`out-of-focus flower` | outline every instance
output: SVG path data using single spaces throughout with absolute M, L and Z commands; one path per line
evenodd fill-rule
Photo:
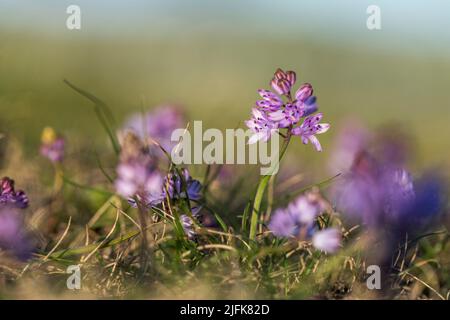
M 320 250 L 324 251 L 328 253 L 332 253 L 336 251 L 340 245 L 341 241 L 341 233 L 336 229 L 330 229 L 317 230 L 315 223 L 316 219 L 323 211 L 323 206 L 316 195 L 312 194 L 308 194 L 300 196 L 285 208 L 277 209 L 274 213 L 268 226 L 271 231 L 275 236 L 285 238 L 296 238 L 302 240 L 312 240 L 313 246 Z
M 117 167 L 117 178 L 115 182 L 116 191 L 122 196 L 129 199 L 131 204 L 135 204 L 136 198 L 145 205 L 153 205 L 161 202 L 163 198 L 163 178 L 157 168 L 157 164 L 155 158 L 151 156 L 148 147 L 144 145 L 138 137 L 129 132 L 125 138 L 122 146 L 120 163 Z
M 171 141 L 171 137 L 172 133 L 175 129 L 182 128 L 186 126 L 184 115 L 178 107 L 169 105 L 167 106 L 161 106 L 144 114 L 136 114 L 129 118 L 124 125 L 122 132 L 131 131 L 133 132 L 144 141 L 148 141 L 150 139 L 158 143 L 169 153 L 176 143 Z
M 400 150 L 407 150 L 399 147 L 397 150 L 394 146 L 400 146 L 402 142 L 397 139 L 375 139 L 371 145 L 368 139 L 363 138 L 350 144 L 349 155 L 353 156 L 353 161 L 351 166 L 333 186 L 333 196 L 337 209 L 346 216 L 360 221 L 369 227 L 382 228 L 387 228 L 392 231 L 405 231 L 412 232 L 421 228 L 434 216 L 442 210 L 443 196 L 445 192 L 445 186 L 436 174 L 432 175 L 426 175 L 422 178 L 416 179 L 409 173 L 404 162 L 407 157 Z M 371 148 L 377 152 L 370 152 Z M 392 141 L 395 145 L 390 145 Z M 378 148 L 373 148 L 374 144 Z
M 118 177 L 116 181 L 116 189 L 119 194 L 125 197 L 130 198 L 137 196 L 142 201 L 149 205 L 161 202 L 162 198 L 162 193 L 163 179 L 160 173 L 147 165 L 138 163 L 125 163 L 119 165 L 117 169 Z
M 306 144 L 310 141 L 313 144 L 317 151 L 322 151 L 321 145 L 319 141 L 315 135 L 325 133 L 331 126 L 327 123 L 319 123 L 322 117 L 322 113 L 317 113 L 319 114 L 309 116 L 305 118 L 301 126 L 292 129 L 293 134 L 301 137 L 303 143 Z
M 318 249 L 327 253 L 334 253 L 340 248 L 342 235 L 341 235 L 340 231 L 334 228 L 330 228 L 321 230 L 314 233 L 312 237 L 312 243 L 314 247 Z
M 356 155 L 365 150 L 369 144 L 372 138 L 372 136 L 368 130 L 364 128 L 364 126 L 357 121 L 352 120 L 350 121 L 346 121 L 343 125 L 337 136 L 336 141 L 333 146 L 331 152 L 331 156 L 329 159 L 329 167 L 332 174 L 343 173 L 349 171 L 353 164 Z
M 403 229 L 410 230 L 424 226 L 432 222 L 434 218 L 438 218 L 443 211 L 447 202 L 448 186 L 440 172 L 436 171 L 431 171 L 424 174 L 419 178 L 414 181 L 413 187 L 414 189 L 410 191 L 410 186 L 408 185 L 403 188 L 402 197 L 404 198 L 411 199 L 411 201 L 403 201 L 402 211 L 400 213 L 399 221 L 406 220 L 403 226 Z
M 14 180 L 7 177 L 3 177 L 0 181 L 0 205 L 13 205 L 19 208 L 24 208 L 28 207 L 29 201 L 27 196 L 24 191 L 21 190 L 15 191 L 14 184 Z
M 296 220 L 290 213 L 290 212 L 285 209 L 277 209 L 274 213 L 269 224 L 269 228 L 275 236 L 280 237 L 292 237 L 297 235 L 299 226 Z
M 64 138 L 56 133 L 53 128 L 49 127 L 45 127 L 43 131 L 41 137 L 41 142 L 40 153 L 54 163 L 60 162 L 64 159 L 65 142 Z
M 184 231 L 188 238 L 192 240 L 196 237 L 195 228 L 193 220 L 187 215 L 184 214 L 180 216 L 181 223 Z M 192 210 L 192 217 L 198 222 L 199 222 L 200 216 L 199 212 L 203 208 L 199 207 L 193 207 Z
M 280 129 L 284 129 L 291 130 L 292 134 L 300 136 L 305 144 L 309 141 L 315 146 L 318 151 L 322 150 L 321 146 L 315 135 L 326 132 L 330 126 L 329 124 L 320 124 L 315 119 L 322 117 L 322 114 L 313 115 L 318 109 L 312 86 L 308 83 L 301 85 L 292 99 L 291 90 L 296 80 L 295 72 L 291 71 L 285 72 L 279 68 L 275 73 L 270 85 L 276 93 L 259 88 L 258 93 L 263 99 L 256 101 L 256 105 L 252 110 L 252 115 L 251 119 L 245 122 L 248 128 L 254 133 L 249 140 L 249 145 L 261 141 L 266 142 Z M 302 125 L 295 127 L 303 117 L 306 117 Z M 287 101 L 285 102 L 277 93 L 283 96 Z
M 0 250 L 6 250 L 21 260 L 25 260 L 30 257 L 33 249 L 30 239 L 26 231 L 23 219 L 20 212 L 12 206 L 5 206 L 0 209 Z
M 187 193 L 187 199 L 196 201 L 202 199 L 202 187 L 201 183 L 197 180 L 192 178 L 188 170 L 185 168 L 181 170 L 181 176 L 177 173 L 171 173 L 167 176 L 164 185 L 165 190 L 166 188 L 170 199 L 177 199 L 186 198 L 186 191 Z M 167 192 L 164 190 L 164 195 Z M 185 186 L 183 187 L 184 182 Z
M 314 202 L 306 196 L 299 196 L 296 200 L 289 204 L 288 209 L 291 215 L 293 216 L 297 223 L 306 224 L 312 224 L 319 214 L 321 213 L 322 209 L 319 203 L 315 201 Z

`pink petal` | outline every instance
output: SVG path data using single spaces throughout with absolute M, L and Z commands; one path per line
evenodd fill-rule
M 313 135 L 312 135 L 308 137 L 309 141 L 313 144 L 317 151 L 321 152 L 322 150 L 321 144 L 320 143 L 318 139 Z
M 319 134 L 324 133 L 328 131 L 330 127 L 330 124 L 328 123 L 321 123 L 320 125 L 320 129 L 316 131 L 316 134 Z

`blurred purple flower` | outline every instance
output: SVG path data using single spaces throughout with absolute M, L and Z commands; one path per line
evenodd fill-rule
M 336 251 L 339 247 L 341 242 L 341 235 L 339 231 L 335 229 L 329 229 L 317 230 L 315 226 L 316 218 L 322 213 L 323 209 L 319 200 L 313 195 L 300 195 L 296 200 L 289 204 L 287 208 L 277 209 L 274 213 L 268 226 L 270 231 L 277 237 L 288 238 L 293 237 L 304 240 L 312 240 L 313 246 L 320 250 L 331 253 Z
M 43 156 L 47 157 L 52 163 L 62 162 L 64 157 L 65 145 L 65 141 L 63 137 L 57 135 L 55 131 L 49 127 L 45 127 L 42 133 L 40 152 Z
M 163 198 L 163 179 L 160 173 L 151 166 L 144 163 L 121 163 L 117 168 L 117 178 L 115 184 L 117 192 L 122 196 L 126 198 L 132 198 L 136 197 L 141 201 L 147 205 L 152 205 L 160 203 Z M 135 203 L 135 199 L 130 199 L 130 203 Z
M 184 231 L 188 238 L 192 240 L 196 237 L 195 228 L 193 220 L 187 215 L 181 215 L 180 217 L 181 223 Z M 193 207 L 192 210 L 192 216 L 198 223 L 199 221 L 200 217 L 199 213 L 202 208 L 200 207 Z
M 356 156 L 367 148 L 371 139 L 371 134 L 358 122 L 353 120 L 351 121 L 347 121 L 343 124 L 342 129 L 338 134 L 336 139 L 336 143 L 334 143 L 329 160 L 329 167 L 332 174 L 347 172 L 352 166 Z
M 331 126 L 327 123 L 319 123 L 322 117 L 322 113 L 317 113 L 319 114 L 309 116 L 305 118 L 303 123 L 298 127 L 292 129 L 292 133 L 301 137 L 303 143 L 306 144 L 310 142 L 313 144 L 317 151 L 322 151 L 321 145 L 319 141 L 315 135 L 318 134 L 325 133 Z
M 24 225 L 23 219 L 17 209 L 7 206 L 0 208 L 0 250 L 4 250 L 8 251 L 21 260 L 25 260 L 31 257 L 33 247 Z
M 187 196 L 189 200 L 199 201 L 202 197 L 202 186 L 200 182 L 192 178 L 188 170 L 184 168 L 181 171 L 182 178 L 178 173 L 169 173 L 165 180 L 164 187 L 167 191 L 170 198 L 175 199 L 186 198 L 186 194 L 185 189 L 187 192 Z M 184 190 L 183 183 L 186 183 Z M 164 195 L 167 192 L 164 190 Z
M 375 156 L 362 149 L 354 155 L 353 164 L 348 172 L 344 172 L 342 178 L 334 185 L 333 196 L 338 210 L 349 217 L 359 220 L 369 227 L 388 228 L 395 231 L 412 231 L 420 229 L 431 218 L 442 210 L 442 199 L 446 188 L 437 175 L 427 175 L 421 179 L 415 180 L 412 176 L 403 166 L 402 161 L 393 161 L 391 157 L 382 152 L 378 152 Z M 396 159 L 404 158 L 396 153 Z M 381 150 L 391 150 L 387 147 L 382 147 Z M 382 143 L 389 143 L 388 140 Z
M 151 139 L 158 143 L 169 153 L 176 143 L 171 141 L 172 132 L 176 129 L 185 127 L 185 116 L 178 107 L 169 105 L 167 106 L 161 106 L 151 111 L 144 114 L 135 114 L 126 122 L 123 128 L 124 132 L 129 131 L 133 132 L 144 141 Z
M 448 187 L 441 173 L 436 171 L 437 172 L 428 172 L 418 179 L 414 180 L 414 193 L 412 201 L 406 202 L 401 213 L 401 216 L 404 221 L 407 218 L 405 229 L 411 230 L 418 227 L 425 226 L 433 221 L 434 218 L 438 218 L 443 211 L 447 202 Z M 411 194 L 406 186 L 403 190 L 408 191 L 401 196 L 411 197 Z
M 307 196 L 300 196 L 295 200 L 288 206 L 288 210 L 294 218 L 297 223 L 304 224 L 312 224 L 320 213 L 322 208 L 319 203 L 311 201 Z
M 0 204 L 5 205 L 10 204 L 22 209 L 28 207 L 29 201 L 27 196 L 24 191 L 21 190 L 15 191 L 14 186 L 14 180 L 7 177 L 3 177 L 0 181 Z
M 280 237 L 292 237 L 298 235 L 299 225 L 295 218 L 291 215 L 289 211 L 285 209 L 277 209 L 274 213 L 269 224 L 269 228 L 275 236 Z
M 153 205 L 161 202 L 163 198 L 163 178 L 157 167 L 156 159 L 150 154 L 149 150 L 138 137 L 131 133 L 128 133 L 124 140 L 121 151 L 120 162 L 117 167 L 117 177 L 115 183 L 117 193 L 126 198 L 128 198 L 131 204 L 135 205 L 136 198 L 145 205 Z
M 319 250 L 323 251 L 327 253 L 334 253 L 340 248 L 342 235 L 340 231 L 334 228 L 330 228 L 321 230 L 314 233 L 312 237 L 312 242 L 313 246 Z

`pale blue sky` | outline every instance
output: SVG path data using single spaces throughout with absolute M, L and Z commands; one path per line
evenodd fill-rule
M 82 31 L 89 35 L 118 36 L 122 34 L 139 36 L 202 35 L 214 35 L 219 36 L 223 33 L 238 34 L 243 36 L 262 35 L 269 37 L 293 37 L 300 35 L 324 41 L 353 46 L 358 45 L 380 47 L 386 50 L 404 50 L 445 55 L 450 54 L 450 0 L 342 0 L 338 1 L 312 0 L 308 1 L 296 0 L 133 0 L 124 1 L 98 0 L 39 0 L 0 0 L 0 28 L 9 31 L 24 31 L 60 33 L 65 31 L 66 7 L 70 4 L 80 5 L 82 12 Z M 382 31 L 368 31 L 366 27 L 366 7 L 371 4 L 379 5 L 381 9 Z

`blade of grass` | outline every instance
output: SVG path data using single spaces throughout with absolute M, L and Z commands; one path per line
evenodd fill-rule
M 246 206 L 243 213 L 241 221 L 241 232 L 244 233 L 247 229 L 248 218 L 251 206 L 251 201 L 249 201 Z
M 103 127 L 107 134 L 109 138 L 115 152 L 119 155 L 120 147 L 113 129 L 114 125 L 114 119 L 110 110 L 106 104 L 101 100 L 92 94 L 76 86 L 70 82 L 66 78 L 63 82 L 75 91 L 89 100 L 94 103 L 94 111 L 96 114 L 99 121 Z

